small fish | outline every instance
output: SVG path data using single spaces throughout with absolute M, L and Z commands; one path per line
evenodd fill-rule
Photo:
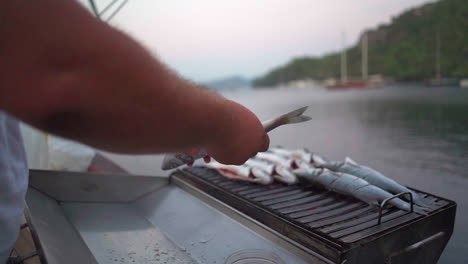
M 350 174 L 331 171 L 327 169 L 315 169 L 311 167 L 310 169 L 301 169 L 295 170 L 295 173 L 302 179 L 319 185 L 326 189 L 345 195 L 354 197 L 371 205 L 379 206 L 382 201 L 393 196 L 392 194 L 376 186 L 372 185 L 365 180 Z M 410 204 L 398 198 L 396 198 L 389 201 L 388 203 L 400 209 L 407 211 L 411 210 Z M 429 210 L 426 208 L 414 206 L 414 211 L 420 214 L 428 215 Z
M 389 178 L 385 176 L 381 173 L 371 168 L 358 164 L 354 161 L 348 157 L 346 157 L 345 162 L 339 162 L 329 161 L 323 157 L 315 153 L 313 155 L 313 164 L 317 167 L 322 167 L 334 171 L 353 175 L 365 180 L 371 184 L 381 188 L 385 190 L 394 194 L 405 192 L 410 192 L 413 198 L 413 202 L 418 205 L 425 207 L 429 207 L 422 199 L 418 194 L 404 186 Z
M 273 152 L 259 152 L 255 157 L 255 158 L 263 160 L 292 169 L 296 169 L 297 167 L 295 160 L 285 156 L 272 153 Z
M 219 173 L 228 178 L 262 184 L 265 185 L 271 184 L 273 181 L 273 177 L 266 172 L 258 168 L 254 168 L 244 165 L 237 166 L 235 165 L 227 165 L 216 162 L 211 162 L 205 166 L 216 169 Z
M 281 182 L 288 184 L 294 184 L 298 182 L 298 180 L 296 176 L 292 171 L 287 168 L 283 166 L 271 163 L 266 161 L 253 158 L 251 158 L 244 164 L 252 168 L 257 168 L 262 170 L 268 173 L 275 179 Z
M 305 149 L 296 149 L 292 150 L 288 149 L 278 146 L 268 149 L 272 152 L 279 155 L 287 156 L 294 159 L 301 160 L 305 162 L 310 163 L 312 162 L 312 157 L 313 153 L 308 151 Z
M 264 161 L 253 158 L 249 158 L 245 163 L 245 165 L 254 168 L 258 168 L 266 172 L 271 175 L 273 175 L 275 172 L 275 168 L 274 164 L 268 163 Z
M 276 165 L 275 167 L 276 175 L 278 175 L 278 177 L 276 177 L 276 179 L 284 183 L 289 184 L 294 184 L 298 183 L 298 179 L 296 175 L 288 168 L 284 167 L 285 166 Z
M 200 149 L 197 154 L 193 154 L 184 152 L 166 154 L 163 160 L 162 165 L 162 170 L 168 170 L 173 169 L 186 164 L 191 164 L 198 159 L 202 158 L 207 157 L 207 153 L 204 149 Z M 307 107 L 303 107 L 273 119 L 262 122 L 263 127 L 264 127 L 266 132 L 268 132 L 279 126 L 289 124 L 304 122 L 310 120 L 311 118 L 302 114 L 307 110 Z

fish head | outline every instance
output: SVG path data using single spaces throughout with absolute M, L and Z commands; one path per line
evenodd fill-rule
M 311 163 L 316 167 L 321 167 L 330 162 L 327 159 L 320 155 L 316 153 L 312 153 Z
M 301 149 L 291 150 L 291 152 L 290 156 L 295 159 L 300 159 L 306 162 L 312 162 L 312 156 L 314 153 L 309 151 L 308 149 L 305 148 Z
M 162 170 L 167 170 L 174 169 L 176 168 L 194 161 L 193 157 L 185 153 L 170 153 L 165 155 L 161 166 Z
M 294 158 L 288 155 L 276 154 L 270 153 L 270 155 L 272 155 L 276 157 L 276 164 L 283 166 L 287 168 L 294 169 L 296 168 L 296 166 Z
M 294 162 L 296 166 L 296 169 L 302 169 L 307 170 L 314 169 L 313 165 L 301 159 L 295 159 Z
M 279 181 L 289 184 L 294 184 L 298 182 L 298 178 L 297 177 L 292 171 L 285 167 L 281 166 L 276 166 L 275 169 L 275 177 L 277 177 Z
M 265 171 L 258 168 L 252 168 L 251 171 L 251 177 L 253 177 L 255 182 L 265 185 L 271 184 L 273 181 L 273 177 Z

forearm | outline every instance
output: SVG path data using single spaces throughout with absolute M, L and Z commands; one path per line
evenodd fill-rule
M 79 7 L 74 2 L 66 1 L 43 0 L 42 6 L 30 7 L 35 11 L 20 9 L 19 17 L 10 17 L 19 26 L 30 31 L 34 39 L 40 39 L 39 43 L 28 43 L 28 36 L 19 44 L 26 46 L 15 56 L 10 56 L 8 72 L 28 72 L 27 76 L 3 76 L 0 89 L 0 107 L 10 112 L 25 121 L 41 129 L 107 150 L 132 153 L 144 153 L 169 151 L 207 144 L 221 140 L 216 138 L 229 133 L 230 127 L 236 125 L 235 115 L 229 110 L 231 104 L 219 96 L 190 83 L 178 77 L 150 55 L 135 42 L 123 34 L 96 20 Z M 28 16 L 35 16 L 46 21 L 42 21 L 43 25 L 28 24 L 21 20 Z M 58 16 L 67 16 L 67 25 L 57 24 Z M 1 47 L 3 51 L 13 48 L 11 43 L 3 43 Z M 17 87 L 5 91 L 11 84 Z M 35 47 L 39 49 L 34 52 L 27 50 Z M 21 67 L 29 67 L 29 71 Z M 222 122 L 223 126 L 216 126 Z
M 228 111 L 230 103 L 218 95 L 180 79 L 161 65 L 150 66 L 138 65 L 139 61 L 136 57 L 128 61 L 109 58 L 109 63 L 123 63 L 122 68 L 125 72 L 120 74 L 110 70 L 108 75 L 103 74 L 105 67 L 84 70 L 83 76 L 77 81 L 72 81 L 64 87 L 69 91 L 58 104 L 56 108 L 42 116 L 37 122 L 37 126 L 47 131 L 83 142 L 103 149 L 120 152 L 135 153 L 150 153 L 179 150 L 191 147 L 204 145 L 223 140 L 215 136 L 226 135 L 229 125 L 237 122 L 225 120 L 233 118 Z M 100 77 L 86 75 L 100 72 Z M 129 63 L 132 67 L 124 66 L 125 63 Z M 130 64 L 132 60 L 137 60 L 135 64 Z

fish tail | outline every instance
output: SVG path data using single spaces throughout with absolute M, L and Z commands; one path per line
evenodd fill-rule
M 411 207 L 410 204 L 398 198 L 392 200 L 390 200 L 389 203 L 390 204 L 402 210 L 409 212 L 411 211 Z
M 285 124 L 290 124 L 304 122 L 312 119 L 311 117 L 302 115 L 300 116 L 288 117 L 287 122 L 286 120 Z
M 404 201 L 400 199 L 395 199 L 389 202 L 391 204 L 400 209 L 409 212 L 411 212 L 411 207 L 410 203 Z M 413 207 L 413 211 L 418 214 L 424 215 L 428 215 L 431 209 L 423 207 L 415 205 Z
M 288 113 L 283 116 L 285 119 L 284 124 L 288 124 L 304 122 L 312 119 L 311 117 L 303 115 L 303 114 L 307 109 L 308 107 L 306 106 Z
M 432 207 L 430 203 L 425 201 L 419 194 L 411 190 L 407 189 L 408 192 L 411 192 L 412 196 L 413 203 L 418 206 L 424 208 L 430 208 Z M 410 200 L 409 197 L 405 195 L 405 196 L 401 197 L 410 204 Z
M 414 204 L 420 207 L 429 209 L 430 208 L 432 207 L 430 203 L 425 201 L 421 196 L 413 192 L 413 200 Z
M 313 119 L 309 116 L 301 115 L 307 110 L 307 106 L 295 110 L 285 114 L 277 118 L 270 120 L 266 121 L 262 123 L 264 127 L 266 132 L 268 132 L 277 127 L 282 125 L 289 124 L 304 122 Z

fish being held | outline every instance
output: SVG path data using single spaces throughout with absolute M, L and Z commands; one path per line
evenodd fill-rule
M 379 206 L 382 201 L 393 196 L 392 194 L 376 186 L 372 185 L 368 182 L 358 177 L 345 173 L 333 172 L 327 169 L 298 169 L 294 171 L 300 178 L 315 184 L 317 184 L 329 190 L 342 194 L 354 197 L 371 205 Z M 410 204 L 398 198 L 396 198 L 388 201 L 388 203 L 400 209 L 407 211 L 411 210 Z M 427 215 L 429 209 L 421 207 L 414 206 L 414 212 L 421 214 Z
M 283 166 L 267 162 L 266 161 L 253 158 L 251 158 L 244 164 L 252 168 L 256 168 L 260 169 L 264 171 L 270 175 L 275 179 L 281 182 L 288 184 L 293 184 L 297 183 L 298 180 L 296 176 L 292 171 L 287 168 Z
M 197 154 L 193 155 L 185 152 L 175 153 L 166 154 L 162 163 L 162 170 L 168 170 L 173 169 L 186 164 L 192 164 L 195 160 L 206 157 L 208 155 L 204 149 L 200 149 Z M 301 115 L 306 111 L 307 107 L 303 107 L 273 119 L 262 122 L 263 127 L 264 127 L 266 132 L 268 132 L 279 126 L 289 124 L 304 122 L 310 120 L 311 118 L 307 116 Z
M 207 166 L 216 169 L 219 173 L 228 178 L 262 184 L 265 185 L 271 184 L 273 181 L 273 177 L 269 174 L 263 170 L 258 168 L 253 168 L 249 166 L 243 165 L 239 166 L 233 165 L 226 165 L 216 162 L 212 162 L 206 165 Z
M 381 188 L 391 193 L 396 194 L 403 192 L 409 192 L 412 194 L 413 202 L 418 205 L 425 207 L 429 207 L 422 199 L 418 194 L 404 186 L 389 178 L 385 176 L 379 172 L 371 168 L 358 164 L 349 158 L 347 157 L 344 162 L 340 162 L 328 161 L 323 157 L 315 153 L 313 155 L 313 165 L 317 167 L 322 167 L 334 171 L 353 175 L 367 181 L 371 184 Z

